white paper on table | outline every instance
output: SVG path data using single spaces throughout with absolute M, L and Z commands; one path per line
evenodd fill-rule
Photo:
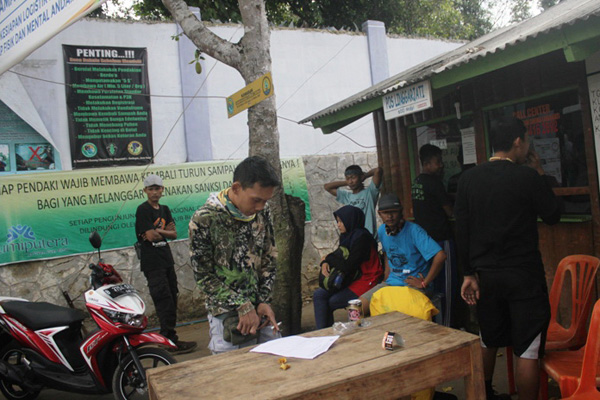
M 335 336 L 311 337 L 310 338 L 299 336 L 291 336 L 273 340 L 257 346 L 250 350 L 251 352 L 266 353 L 287 357 L 307 359 L 313 359 L 328 350 L 331 346 L 339 337 L 339 335 Z

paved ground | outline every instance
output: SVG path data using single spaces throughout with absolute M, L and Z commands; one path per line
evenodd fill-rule
M 175 357 L 180 361 L 184 361 L 203 357 L 210 356 L 210 351 L 206 348 L 208 343 L 208 324 L 204 319 L 193 323 L 186 323 L 178 328 L 178 334 L 182 340 L 189 341 L 193 340 L 198 342 L 198 348 L 192 353 Z M 53 390 L 44 390 L 37 399 L 44 400 L 109 400 L 113 399 L 112 394 L 99 396 L 100 395 L 90 395 L 70 394 Z M 506 374 L 506 361 L 504 353 L 504 349 L 501 349 L 498 360 L 494 382 L 496 388 L 498 392 L 506 393 L 508 389 Z M 464 399 L 464 386 L 462 380 L 458 380 L 439 385 L 437 390 L 455 394 L 460 399 Z M 314 314 L 311 302 L 303 307 L 302 327 L 306 331 L 314 329 Z M 550 391 L 551 399 L 560 397 L 556 386 L 550 386 Z M 344 320 L 345 316 L 345 310 L 339 310 L 336 313 L 336 320 Z M 513 396 L 514 400 L 518 396 Z

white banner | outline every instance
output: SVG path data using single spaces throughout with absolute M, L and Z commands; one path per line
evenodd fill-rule
M 588 84 L 590 107 L 593 128 L 594 134 L 594 142 L 596 150 L 596 154 L 600 154 L 600 73 L 596 73 L 596 74 L 588 76 Z M 600 158 L 597 158 L 597 166 L 600 170 Z M 600 175 L 598 178 L 600 183 Z
M 35 50 L 61 31 L 98 7 L 106 0 L 0 0 L 0 75 L 20 62 Z
M 384 116 L 385 120 L 393 119 L 398 117 L 427 109 L 432 107 L 432 98 L 430 82 L 428 81 L 425 81 L 406 87 L 384 96 L 382 100 L 383 102 Z

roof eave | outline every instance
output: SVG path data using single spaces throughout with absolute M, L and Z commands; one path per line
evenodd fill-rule
M 492 52 L 482 52 L 454 65 L 450 62 L 442 65 L 437 72 L 433 65 L 439 58 L 434 59 L 388 79 L 387 86 L 378 84 L 350 98 L 356 98 L 352 101 L 344 100 L 303 120 L 303 122 L 311 122 L 314 128 L 321 128 L 324 133 L 330 133 L 382 107 L 381 99 L 385 93 L 389 93 L 394 81 L 398 87 L 429 79 L 433 89 L 439 89 L 545 54 L 562 49 L 568 62 L 581 61 L 600 49 L 600 24 L 597 16 L 593 15 L 552 29 L 516 41 Z

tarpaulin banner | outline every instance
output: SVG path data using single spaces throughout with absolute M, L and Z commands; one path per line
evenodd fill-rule
M 15 0 L 2 0 L 0 4 L 0 75 L 20 62 L 35 50 L 61 31 L 101 5 L 105 0 L 98 1 L 94 0 L 27 0 L 23 1 Z
M 6 176 L 0 183 L 0 198 L 4 223 L 0 227 L 0 265 L 48 258 L 52 258 L 89 252 L 93 250 L 88 240 L 90 233 L 95 230 L 103 236 L 103 249 L 112 249 L 132 246 L 135 241 L 135 214 L 137 207 L 148 199 L 143 190 L 143 179 L 151 172 L 162 177 L 165 188 L 160 203 L 170 207 L 177 227 L 178 239 L 187 239 L 189 221 L 194 212 L 203 204 L 211 192 L 216 192 L 231 186 L 234 169 L 240 161 L 229 161 L 188 163 L 164 166 L 116 168 Z M 286 193 L 301 198 L 306 204 L 307 220 L 310 220 L 307 186 L 303 163 L 301 157 L 281 160 L 284 188 Z
M 65 69 L 66 94 L 69 130 L 73 168 L 93 168 L 111 166 L 146 165 L 152 162 L 153 149 L 152 145 L 150 95 L 147 67 L 147 53 L 145 48 L 100 47 L 63 45 Z

